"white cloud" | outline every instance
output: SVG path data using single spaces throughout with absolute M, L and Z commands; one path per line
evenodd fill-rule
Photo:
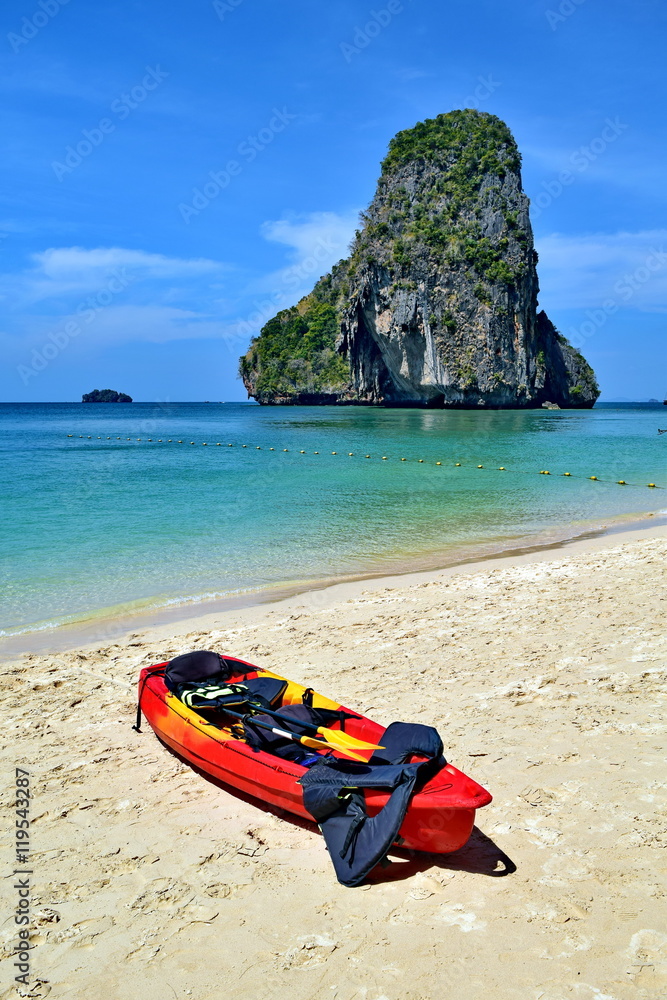
M 289 216 L 278 220 L 268 221 L 261 226 L 260 233 L 266 240 L 281 244 L 288 248 L 286 255 L 287 265 L 265 275 L 253 282 L 248 291 L 252 293 L 269 294 L 278 304 L 278 308 L 286 308 L 311 290 L 318 278 L 328 272 L 335 263 L 348 255 L 350 241 L 359 225 L 359 210 L 352 210 L 346 213 L 320 212 Z
M 289 216 L 263 224 L 260 235 L 283 248 L 284 267 L 256 279 L 245 289 L 229 282 L 230 266 L 207 258 L 178 258 L 141 250 L 118 247 L 52 247 L 32 255 L 24 270 L 0 276 L 0 297 L 7 308 L 5 331 L 2 335 L 3 350 L 20 359 L 64 331 L 69 321 L 81 332 L 71 335 L 73 352 L 91 354 L 110 345 L 143 342 L 158 344 L 180 340 L 222 340 L 240 354 L 250 334 L 256 332 L 275 312 L 296 302 L 336 261 L 347 255 L 349 242 L 359 221 L 357 211 L 345 213 L 323 212 Z
M 294 215 L 278 220 L 265 222 L 261 228 L 261 234 L 267 240 L 283 244 L 291 248 L 291 257 L 298 262 L 312 255 L 322 247 L 326 252 L 326 269 L 346 255 L 349 244 L 359 223 L 359 209 L 342 214 L 331 212 L 317 212 L 300 215 Z
M 47 344 L 71 342 L 73 354 L 94 355 L 98 350 L 113 345 L 142 342 L 158 344 L 180 340 L 219 339 L 239 346 L 238 334 L 226 317 L 222 304 L 228 267 L 220 262 L 202 258 L 178 258 L 145 251 L 116 247 L 85 248 L 74 246 L 50 248 L 31 256 L 28 266 L 17 273 L 0 276 L 0 293 L 5 307 L 4 330 L 0 336 L 4 357 L 27 365 L 33 350 L 40 350 Z
M 287 265 L 253 280 L 244 291 L 246 298 L 244 312 L 237 317 L 237 329 L 247 336 L 256 334 L 267 321 L 280 310 L 290 307 L 311 291 L 317 280 L 329 271 L 334 264 L 348 255 L 350 241 L 359 225 L 359 210 L 351 210 L 345 213 L 321 212 L 290 215 L 278 220 L 267 221 L 260 228 L 261 235 L 268 241 L 281 244 L 286 247 Z
M 101 310 L 89 328 L 97 346 L 108 344 L 119 344 L 139 341 L 160 344 L 178 340 L 209 339 L 234 341 L 238 340 L 234 326 L 224 323 L 216 316 L 191 310 L 159 305 L 139 305 L 120 303 Z
M 9 279 L 14 292 L 22 292 L 23 301 L 37 301 L 90 291 L 100 286 L 108 276 L 117 271 L 126 272 L 133 280 L 150 278 L 159 280 L 174 279 L 189 279 L 202 275 L 210 275 L 223 269 L 224 265 L 218 262 L 201 258 L 189 259 L 171 258 L 164 255 L 117 247 L 88 249 L 76 247 L 51 248 L 31 256 L 35 266 L 19 277 L 18 284 L 15 274 Z
M 138 342 L 159 345 L 177 341 L 196 340 L 208 340 L 226 344 L 232 356 L 236 358 L 246 344 L 236 327 L 213 316 L 186 309 L 181 309 L 158 304 L 142 306 L 118 301 L 96 310 L 88 309 L 55 318 L 25 316 L 26 327 L 20 331 L 20 337 L 0 330 L 0 350 L 9 366 L 30 366 L 34 363 L 35 353 L 58 357 L 66 350 L 66 358 L 95 358 L 102 349 Z M 59 349 L 54 351 L 54 343 Z
M 538 269 L 541 289 L 540 302 L 547 310 L 557 308 L 582 308 L 600 306 L 604 300 L 613 300 L 620 307 L 625 306 L 649 312 L 662 312 L 667 310 L 667 228 L 634 232 L 606 233 L 572 236 L 557 233 L 535 240 L 540 259 Z

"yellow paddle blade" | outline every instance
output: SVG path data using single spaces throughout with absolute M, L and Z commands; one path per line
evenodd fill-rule
M 322 735 L 327 741 L 338 744 L 340 748 L 347 747 L 364 750 L 378 750 L 385 749 L 381 746 L 364 741 L 354 737 L 342 731 L 329 729 L 324 727 L 318 727 L 318 733 Z
M 356 753 L 344 746 L 338 746 L 332 743 L 311 737 L 304 736 L 296 737 L 301 744 L 318 750 L 325 746 L 335 749 L 351 758 L 367 764 L 366 758 Z

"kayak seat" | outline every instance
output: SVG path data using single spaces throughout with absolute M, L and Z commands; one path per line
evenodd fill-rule
M 382 749 L 375 751 L 370 759 L 369 763 L 375 765 L 402 764 L 411 762 L 411 758 L 416 757 L 423 759 L 438 759 L 442 757 L 444 748 L 440 735 L 435 728 L 421 724 L 410 724 L 399 722 L 391 722 L 377 742 L 382 744 Z
M 218 653 L 207 650 L 195 650 L 175 657 L 168 663 L 165 669 L 165 684 L 172 693 L 176 685 L 212 681 L 220 682 L 246 673 L 255 672 L 257 668 L 233 659 L 226 659 Z

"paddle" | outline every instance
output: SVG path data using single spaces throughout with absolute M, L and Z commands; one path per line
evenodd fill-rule
M 227 708 L 221 708 L 224 713 L 243 722 L 249 718 L 253 724 L 292 741 L 314 749 L 320 749 L 325 746 L 343 753 L 350 758 L 366 763 L 366 758 L 354 752 L 345 745 L 338 745 L 331 741 L 305 736 L 301 736 L 272 726 L 249 713 L 244 714 L 231 711 Z M 346 734 L 340 734 L 334 731 L 330 731 L 334 737 Z
M 256 711 L 270 716 L 278 720 L 299 726 L 315 735 L 319 735 L 329 742 L 335 744 L 337 749 L 347 748 L 365 750 L 377 750 L 385 748 L 356 738 L 340 730 L 334 730 L 290 717 L 256 703 L 249 702 L 250 711 Z

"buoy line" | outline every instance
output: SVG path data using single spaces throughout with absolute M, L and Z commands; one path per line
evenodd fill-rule
M 554 473 L 549 470 L 540 470 L 536 472 L 523 469 L 512 469 L 501 466 L 486 466 L 482 464 L 461 462 L 444 463 L 440 460 L 429 462 L 424 458 L 412 459 L 402 456 L 391 457 L 386 455 L 376 456 L 364 453 L 363 460 L 378 458 L 382 461 L 396 460 L 403 463 L 430 464 L 441 467 L 467 468 L 475 467 L 479 470 L 490 471 L 502 471 L 510 474 L 555 476 L 587 481 L 594 481 L 603 485 L 619 485 L 637 488 L 667 489 L 667 487 L 651 482 L 645 484 L 633 483 L 623 480 L 602 479 L 595 475 L 588 476 L 573 474 L 568 471 L 561 473 Z M 134 441 L 138 443 L 165 443 L 164 439 L 139 438 L 133 439 L 127 436 L 126 441 Z M 240 448 L 276 452 L 275 447 L 254 446 L 243 443 Z M 320 456 L 320 451 L 309 452 L 304 449 L 293 449 L 292 454 Z M 186 439 L 167 439 L 166 443 L 184 444 Z M 239 447 L 238 443 L 226 442 L 228 448 Z M 77 435 L 79 439 L 93 440 L 92 436 Z M 357 453 L 347 451 L 347 457 L 356 457 Z M 283 448 L 278 452 L 289 453 L 291 449 Z M 222 447 L 224 442 L 215 442 L 215 446 Z M 201 446 L 208 446 L 210 442 L 201 442 Z M 331 451 L 331 456 L 337 456 L 339 452 Z M 67 438 L 75 438 L 74 434 L 67 434 Z M 196 445 L 196 441 L 190 441 L 188 445 Z M 106 440 L 111 441 L 112 437 L 107 435 Z M 116 440 L 121 441 L 123 437 L 117 436 Z M 96 440 L 103 440 L 99 435 Z

